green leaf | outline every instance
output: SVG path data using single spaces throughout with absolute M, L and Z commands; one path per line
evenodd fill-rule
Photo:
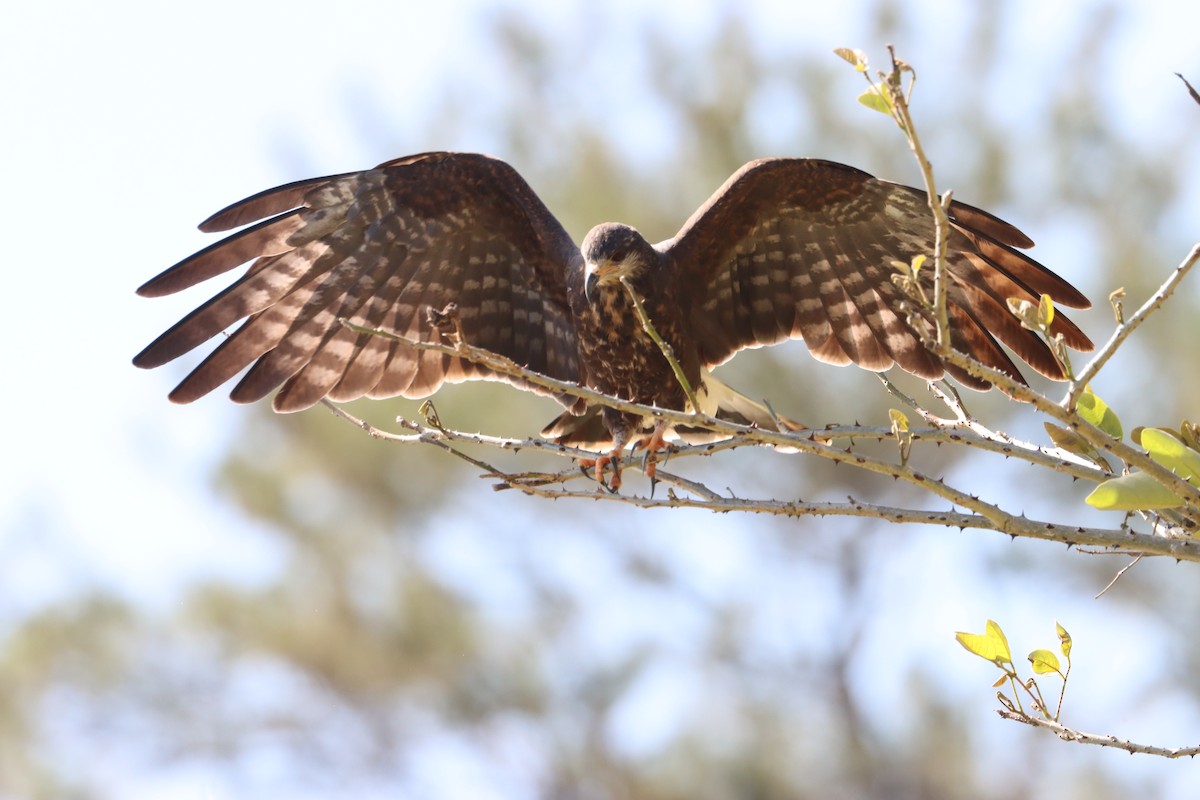
M 1027 657 L 1030 662 L 1035 673 L 1040 674 L 1056 673 L 1061 675 L 1060 663 L 1057 657 L 1053 652 L 1043 649 L 1038 649 L 1031 652 Z
M 871 88 L 865 91 L 857 98 L 860 103 L 866 107 L 889 116 L 893 115 L 893 103 L 890 97 L 889 90 L 883 82 L 874 84 Z
M 986 623 L 985 628 L 986 634 L 999 640 L 1002 643 L 1004 660 L 1008 663 L 1012 664 L 1011 653 L 1007 639 L 1000 626 L 994 621 L 989 619 Z
M 1069 659 L 1072 647 L 1072 637 L 1060 623 L 1056 622 L 1056 632 L 1060 640 L 1061 650 L 1064 656 Z
M 955 638 L 963 647 L 973 654 L 1000 666 L 1012 664 L 1011 655 L 1006 637 L 998 624 L 988 619 L 985 634 L 975 634 L 964 632 L 957 632 Z
M 908 417 L 902 411 L 893 408 L 888 411 L 889 418 L 892 426 L 892 430 L 894 434 L 902 431 L 907 431 L 910 429 Z
M 1156 428 L 1147 428 L 1142 431 L 1141 440 L 1142 445 L 1147 451 L 1152 459 L 1194 485 L 1200 486 L 1200 453 L 1184 444 L 1182 440 L 1172 433 Z
M 1089 505 L 1101 510 L 1131 511 L 1149 509 L 1177 508 L 1185 503 L 1182 499 L 1144 472 L 1136 472 L 1103 482 L 1092 491 L 1085 500 Z
M 1052 298 L 1047 294 L 1042 294 L 1040 299 L 1037 317 L 1038 323 L 1044 330 L 1048 331 L 1054 319 L 1054 306 Z
M 1089 385 L 1079 398 L 1077 404 L 1076 409 L 1080 416 L 1094 426 L 1116 439 L 1121 439 L 1123 435 L 1121 423 L 1115 412 L 1096 395 L 1092 391 Z

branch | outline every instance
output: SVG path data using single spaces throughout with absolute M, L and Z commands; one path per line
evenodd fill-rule
M 690 408 L 697 413 L 699 409 L 696 396 L 690 383 L 675 356 L 673 348 L 670 344 L 661 338 L 644 308 L 643 301 L 627 277 L 623 276 L 619 280 L 630 298 L 643 329 L 658 347 L 670 366 L 678 382 L 686 395 Z
M 1194 757 L 1200 754 L 1200 746 L 1169 748 L 1152 745 L 1140 744 L 1106 735 L 1088 733 L 1072 729 L 1051 720 L 1029 716 L 1005 709 L 996 709 L 999 716 L 1050 731 L 1061 739 L 1078 743 L 1119 749 L 1133 754 L 1138 753 L 1170 758 Z
M 680 495 L 671 490 L 666 497 L 648 497 L 631 494 L 614 495 L 594 489 L 576 490 L 554 487 L 587 477 L 575 466 L 558 472 L 507 472 L 487 462 L 464 454 L 458 446 L 477 445 L 510 452 L 529 451 L 576 459 L 594 455 L 590 452 L 537 438 L 511 439 L 455 431 L 440 424 L 434 427 L 403 419 L 399 421 L 409 434 L 387 433 L 326 401 L 331 411 L 374 437 L 404 444 L 420 443 L 436 446 L 480 468 L 486 477 L 500 481 L 496 488 L 517 490 L 537 497 L 601 500 L 649 508 L 699 508 L 721 513 L 734 511 L 789 516 L 846 516 L 869 517 L 897 523 L 915 523 L 990 530 L 1017 536 L 1200 562 L 1200 541 L 1140 533 L 1123 526 L 1116 529 L 1092 528 L 1060 524 L 1014 515 L 909 468 L 807 440 L 797 434 L 782 434 L 716 421 L 717 425 L 733 430 L 730 438 L 719 442 L 678 447 L 671 460 L 749 446 L 777 443 L 761 439 L 779 440 L 781 444 L 917 485 L 973 512 L 936 511 L 876 505 L 849 498 L 847 503 L 790 501 L 724 495 L 698 482 L 658 469 L 658 481 L 687 493 Z M 867 433 L 876 438 L 889 438 L 891 430 L 853 427 L 808 433 L 822 437 Z M 624 466 L 637 467 L 642 461 L 630 454 Z
M 947 257 L 950 226 L 947 210 L 953 193 L 949 191 L 939 199 L 931 163 L 922 146 L 909 108 L 908 93 L 899 91 L 899 81 L 902 71 L 906 70 L 915 75 L 910 66 L 896 58 L 894 48 L 890 44 L 887 49 L 893 66 L 888 85 L 893 86 L 893 115 L 905 134 L 906 139 L 918 163 L 927 193 L 928 205 L 935 221 L 934 280 L 933 312 L 936 328 L 936 352 L 940 354 L 950 349 L 950 337 L 947 304 Z
M 980 363 L 960 351 L 952 349 L 944 355 L 944 360 L 990 382 L 1015 399 L 1031 404 L 1038 410 L 1060 422 L 1079 435 L 1100 452 L 1109 453 L 1127 465 L 1143 471 L 1184 501 L 1184 506 L 1177 510 L 1194 528 L 1200 528 L 1200 489 L 1152 459 L 1147 453 L 1111 436 L 1082 418 L 1076 412 L 1057 403 L 1004 373 Z
M 1081 393 L 1127 338 L 1135 330 L 1154 312 L 1158 310 L 1173 293 L 1175 289 L 1200 258 L 1200 244 L 1196 244 L 1163 284 L 1127 322 L 1118 326 L 1108 341 L 1096 354 L 1079 375 L 1068 387 L 1068 392 L 1061 402 L 1066 409 L 1074 409 Z
M 944 392 L 935 384 L 928 384 L 931 391 L 959 415 L 954 419 L 941 418 L 926 409 L 906 394 L 885 376 L 879 375 L 887 390 L 917 413 L 931 425 L 931 429 L 912 429 L 910 433 L 914 441 L 948 442 L 999 454 L 1009 458 L 1015 458 L 1077 478 L 1099 483 L 1112 476 L 1112 472 L 1101 469 L 1096 463 L 1061 448 L 1045 446 L 1023 441 L 1002 432 L 992 431 L 967 414 L 960 401 Z M 841 428 L 827 428 L 821 430 L 823 438 L 834 438 L 841 434 Z M 879 429 L 869 428 L 855 435 L 864 437 Z M 891 430 L 887 429 L 887 438 L 891 438 Z

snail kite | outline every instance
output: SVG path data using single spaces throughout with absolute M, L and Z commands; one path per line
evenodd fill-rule
M 639 403 L 684 410 L 687 397 L 657 345 L 644 333 L 621 278 L 638 292 L 657 331 L 670 345 L 704 412 L 774 429 L 780 420 L 761 405 L 717 382 L 707 371 L 742 350 L 800 337 L 819 361 L 881 371 L 894 365 L 931 381 L 948 372 L 968 388 L 987 389 L 989 384 L 938 361 L 912 330 L 893 276 L 897 263 L 934 251 L 934 225 L 925 192 L 877 179 L 857 169 L 824 160 L 781 158 L 752 161 L 733 174 L 670 240 L 652 246 L 632 227 L 607 222 L 592 229 L 580 248 L 512 166 L 484 155 L 440 152 L 401 158 L 372 169 L 291 183 L 237 202 L 200 224 L 203 231 L 221 231 L 256 223 L 180 262 L 140 287 L 141 296 L 166 296 L 251 261 L 244 275 L 154 341 L 133 360 L 138 367 L 160 367 L 245 319 L 169 396 L 174 402 L 191 403 L 252 365 L 231 392 L 235 402 L 255 402 L 279 387 L 272 404 L 281 413 L 307 408 L 321 400 L 429 396 L 445 381 L 500 380 L 543 391 L 465 360 L 352 331 L 339 318 L 423 340 L 442 340 L 439 312 L 450 307 L 465 341 L 541 373 Z M 955 201 L 949 208 L 948 311 L 953 346 L 1019 381 L 1021 374 L 999 342 L 1041 374 L 1062 380 L 1061 366 L 1038 335 L 1022 327 L 1005 305 L 1013 297 L 1036 302 L 1044 292 L 1062 307 L 1087 308 L 1088 300 L 1071 285 L 1015 249 L 1033 245 L 1019 230 L 983 211 Z M 635 434 L 651 453 L 662 445 L 663 425 L 566 397 L 557 398 L 568 410 L 543 431 L 545 436 L 610 452 L 597 463 L 597 478 L 618 455 Z M 1072 349 L 1089 350 L 1092 342 L 1060 313 L 1051 327 Z

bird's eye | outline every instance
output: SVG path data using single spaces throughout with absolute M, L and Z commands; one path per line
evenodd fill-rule
M 623 262 L 627 255 L 627 250 L 622 249 L 613 253 L 610 259 L 610 262 L 616 264 Z

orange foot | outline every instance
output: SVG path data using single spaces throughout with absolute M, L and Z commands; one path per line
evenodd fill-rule
M 636 442 L 633 446 L 634 451 L 644 448 L 646 452 L 643 461 L 643 472 L 651 482 L 651 497 L 653 497 L 654 489 L 657 483 L 656 474 L 656 468 L 658 460 L 657 453 L 665 450 L 669 456 L 672 446 L 664 441 L 665 427 L 656 427 L 654 431 L 650 436 Z
M 621 485 L 620 450 L 615 450 L 609 454 L 601 456 L 596 459 L 582 459 L 578 462 L 580 467 L 585 473 L 592 472 L 594 479 L 603 487 L 611 493 L 617 493 Z M 612 471 L 612 479 L 606 483 L 604 476 L 605 468 L 611 465 Z

